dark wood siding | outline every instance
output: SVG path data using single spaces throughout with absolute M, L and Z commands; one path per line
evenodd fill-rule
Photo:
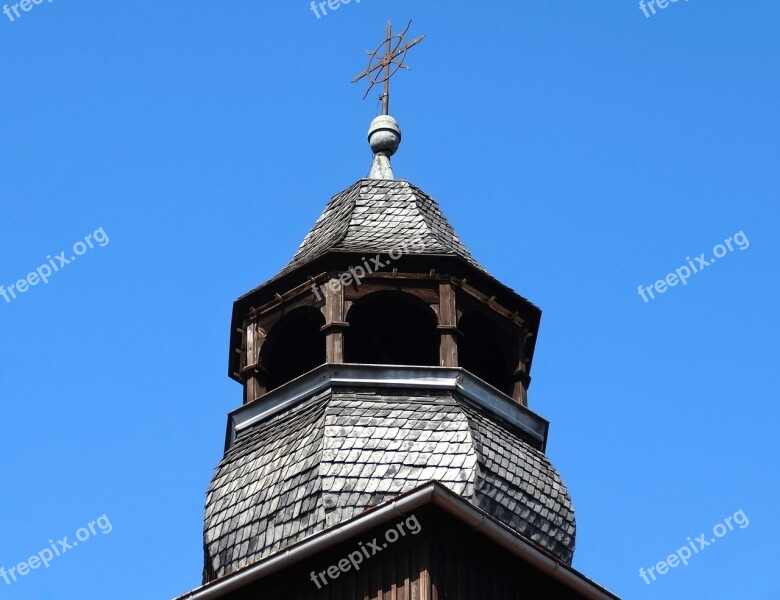
M 573 600 L 581 597 L 496 545 L 450 516 L 436 509 L 427 508 L 414 515 L 421 526 L 417 535 L 406 534 L 363 561 L 358 572 L 351 567 L 318 589 L 310 574 L 324 572 L 354 551 L 375 539 L 380 546 L 385 542 L 385 532 L 404 519 L 399 519 L 272 575 L 228 596 L 232 600 L 551 600 Z

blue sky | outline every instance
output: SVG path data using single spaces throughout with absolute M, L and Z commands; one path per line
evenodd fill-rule
M 679 1 L 646 18 L 635 2 L 517 1 L 427 3 L 381 0 L 354 2 L 317 19 L 306 2 L 112 2 L 53 0 L 11 19 L 0 13 L 3 93 L 0 100 L 0 283 L 7 288 L 92 234 L 82 255 L 8 302 L 0 296 L 0 455 L 3 467 L 0 507 L 0 566 L 9 568 L 85 526 L 88 540 L 8 586 L 0 578 L 0 599 L 170 598 L 199 584 L 202 562 L 202 511 L 207 483 L 221 455 L 226 413 L 241 403 L 241 388 L 226 377 L 231 302 L 284 266 L 330 197 L 367 173 L 371 159 L 364 135 L 378 103 L 348 81 L 365 66 L 363 50 L 377 45 L 387 19 L 427 36 L 395 83 L 392 111 L 405 133 L 394 171 L 435 197 L 471 251 L 493 274 L 544 309 L 530 395 L 531 407 L 552 422 L 548 452 L 571 491 L 579 523 L 575 567 L 626 598 L 780 598 L 778 534 L 777 342 L 780 53 L 777 49 L 780 3 Z M 638 575 L 741 509 L 750 520 L 648 586 Z M 739 232 L 750 242 L 645 303 L 637 286 L 649 286 Z M 105 514 L 111 533 L 87 527 Z

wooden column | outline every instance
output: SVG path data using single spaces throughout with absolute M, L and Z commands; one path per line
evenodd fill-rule
M 430 533 L 424 540 L 421 540 L 419 553 L 419 573 L 420 571 L 418 595 L 416 597 L 412 589 L 412 598 L 419 598 L 419 600 L 433 600 L 434 587 L 431 580 L 432 546 Z
M 246 366 L 241 370 L 244 377 L 244 403 L 246 404 L 258 399 L 265 394 L 267 390 L 266 373 L 259 363 L 260 351 L 266 338 L 266 333 L 256 322 L 252 321 L 247 323 L 245 328 L 246 334 Z
M 528 390 L 531 379 L 528 370 L 527 347 L 532 334 L 524 328 L 519 332 L 518 346 L 519 347 L 517 367 L 513 375 L 514 381 L 513 398 L 523 406 L 528 406 Z
M 440 366 L 445 367 L 458 367 L 458 355 L 457 340 L 459 333 L 457 329 L 457 316 L 456 295 L 451 283 L 447 282 L 442 282 L 439 286 L 439 321 L 438 330 L 440 334 Z
M 325 304 L 323 311 L 326 322 L 322 329 L 326 337 L 326 361 L 330 364 L 344 364 L 344 332 L 349 325 L 344 320 L 345 316 L 344 305 L 344 291 L 340 279 L 331 278 L 325 287 Z

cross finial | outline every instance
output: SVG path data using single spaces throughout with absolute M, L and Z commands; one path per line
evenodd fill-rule
M 412 41 L 407 43 L 405 36 L 411 26 L 411 19 L 404 31 L 400 34 L 393 35 L 391 22 L 387 22 L 385 40 L 373 51 L 366 51 L 370 57 L 367 69 L 355 77 L 351 83 L 355 83 L 366 77 L 370 84 L 363 98 L 367 97 L 374 85 L 382 83 L 384 88 L 382 96 L 383 115 L 389 115 L 390 80 L 400 69 L 411 70 L 403 61 L 408 50 L 422 41 L 425 36 L 420 36 Z M 380 55 L 383 46 L 386 52 Z

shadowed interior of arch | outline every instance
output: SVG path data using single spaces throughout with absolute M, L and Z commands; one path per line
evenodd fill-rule
M 346 332 L 345 343 L 345 360 L 349 363 L 436 366 L 439 364 L 439 347 L 436 315 L 424 302 L 413 296 L 400 292 L 390 291 L 371 294 L 354 305 L 350 310 L 347 316 L 349 327 Z
M 270 331 L 261 353 L 261 365 L 267 372 L 267 387 L 268 391 L 276 388 L 326 362 L 325 338 L 321 330 L 325 323 L 324 317 L 318 309 L 308 307 L 295 310 L 281 319 Z
M 512 370 L 512 360 L 515 354 L 506 335 L 499 326 L 487 317 L 476 312 L 464 315 L 459 322 L 458 327 L 462 335 L 458 343 L 458 353 L 460 366 L 507 395 L 512 396 L 513 389 Z

